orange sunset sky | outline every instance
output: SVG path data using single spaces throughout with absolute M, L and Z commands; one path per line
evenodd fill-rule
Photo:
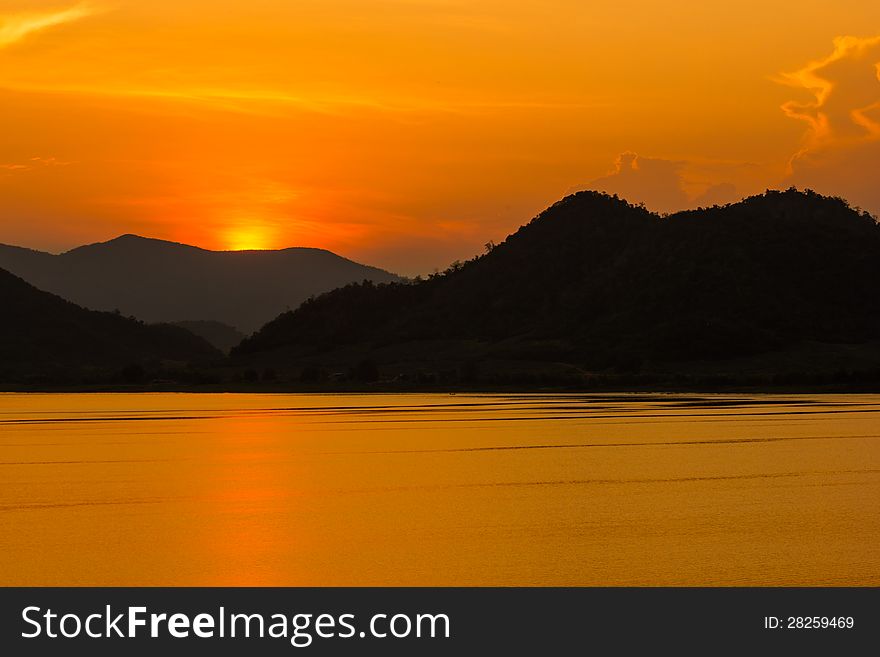
M 423 273 L 477 253 L 567 193 L 588 187 L 608 190 L 661 211 L 729 201 L 768 188 L 794 184 L 845 197 L 874 213 L 880 211 L 880 3 L 875 0 L 741 0 L 737 3 L 683 0 L 145 0 L 0 0 L 0 242 L 56 251 L 130 232 L 220 249 L 314 246 L 406 274 Z

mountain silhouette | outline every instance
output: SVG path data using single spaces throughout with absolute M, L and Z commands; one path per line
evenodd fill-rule
M 862 344 L 880 339 L 880 230 L 874 218 L 839 199 L 790 190 L 772 191 L 728 205 L 661 216 L 602 193 L 581 192 L 556 203 L 485 254 L 425 280 L 381 285 L 355 284 L 324 294 L 273 320 L 232 351 L 235 360 L 335 365 L 345 358 L 388 363 L 490 360 L 560 362 L 595 371 L 607 368 L 640 369 L 643 363 L 714 361 L 772 353 L 805 344 Z
M 288 308 L 295 308 L 308 297 L 357 281 L 389 282 L 399 280 L 396 276 L 379 269 L 362 265 L 321 249 L 294 248 L 272 251 L 210 251 L 187 245 L 125 234 L 111 241 L 84 246 L 56 255 L 0 244 L 0 266 L 36 286 L 87 308 L 120 312 L 148 322 L 173 322 L 189 320 L 219 321 L 245 333 L 249 333 Z
M 125 370 L 128 376 L 139 379 L 146 366 L 164 361 L 172 361 L 185 365 L 192 363 L 210 363 L 221 358 L 221 354 L 204 340 L 181 328 L 164 324 L 150 325 L 112 313 L 87 310 L 52 294 L 37 289 L 23 280 L 0 268 L 0 305 L 4 310 L 4 318 L 0 325 L 0 381 L 41 380 L 62 381 L 71 376 L 79 380 L 85 375 L 104 380 L 116 370 Z

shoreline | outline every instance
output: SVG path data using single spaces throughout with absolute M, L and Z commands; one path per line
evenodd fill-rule
M 659 394 L 880 394 L 880 384 L 868 385 L 844 385 L 840 384 L 810 385 L 750 386 L 746 385 L 714 386 L 699 385 L 689 386 L 535 386 L 531 387 L 515 386 L 406 386 L 380 385 L 313 386 L 284 384 L 264 385 L 86 385 L 52 386 L 0 385 L 0 394 L 50 394 L 101 393 L 149 394 L 154 393 L 193 394 L 375 394 L 446 394 L 450 395 L 489 394 Z

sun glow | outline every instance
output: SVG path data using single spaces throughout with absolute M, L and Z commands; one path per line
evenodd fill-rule
M 227 250 L 239 251 L 254 250 L 264 250 L 273 248 L 272 240 L 266 231 L 260 227 L 252 226 L 244 226 L 233 230 L 227 233 L 225 240 Z

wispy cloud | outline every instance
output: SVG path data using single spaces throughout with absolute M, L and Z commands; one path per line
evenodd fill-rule
M 880 124 L 869 115 L 880 107 L 880 36 L 865 38 L 843 36 L 834 39 L 834 50 L 829 56 L 809 63 L 798 71 L 783 74 L 775 78 L 777 82 L 808 91 L 813 98 L 806 101 L 790 101 L 782 105 L 783 112 L 789 117 L 804 121 L 809 125 L 805 148 L 809 149 L 827 141 L 845 138 L 880 137 Z
M 0 16 L 0 48 L 7 47 L 20 41 L 32 34 L 52 27 L 72 22 L 94 14 L 97 10 L 91 4 L 81 3 L 64 9 L 50 11 L 8 14 Z
M 805 122 L 807 126 L 801 148 L 791 156 L 788 182 L 799 186 L 810 187 L 818 191 L 839 195 L 874 212 L 880 211 L 880 189 L 876 181 L 876 172 L 880 166 L 880 35 L 866 38 L 848 36 L 835 38 L 833 52 L 823 59 L 811 62 L 798 71 L 780 76 L 777 81 L 807 92 L 811 99 L 786 102 L 781 108 L 787 116 Z
M 66 166 L 72 163 L 66 161 L 60 160 L 54 157 L 33 157 L 25 162 L 18 162 L 4 163 L 0 162 L 0 171 L 11 171 L 13 172 L 28 171 L 43 167 L 49 167 Z

